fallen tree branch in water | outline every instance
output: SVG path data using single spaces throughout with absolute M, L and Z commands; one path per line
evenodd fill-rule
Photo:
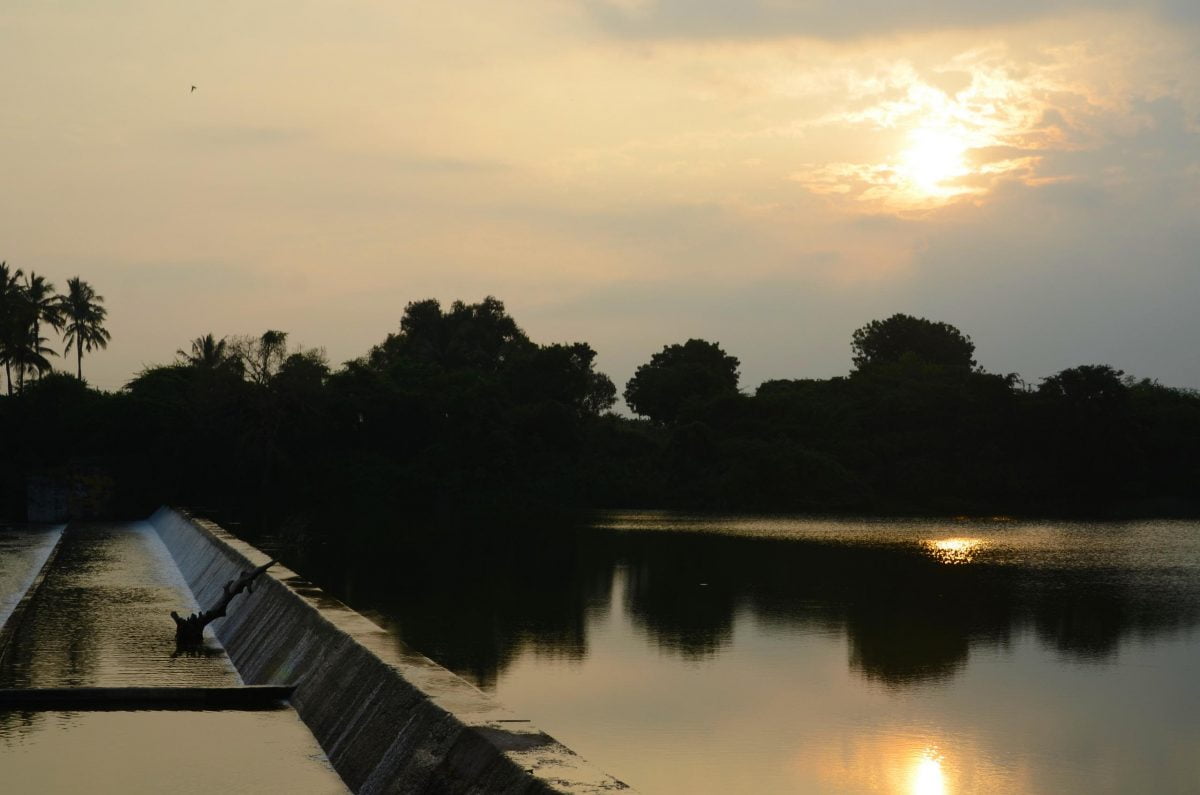
M 250 571 L 245 571 L 235 580 L 230 580 L 222 587 L 223 595 L 216 605 L 208 610 L 183 618 L 174 611 L 170 614 L 176 624 L 176 646 L 196 646 L 203 643 L 203 628 L 214 620 L 225 616 L 228 607 L 233 598 L 244 590 L 251 594 L 254 580 L 278 561 L 273 560 Z

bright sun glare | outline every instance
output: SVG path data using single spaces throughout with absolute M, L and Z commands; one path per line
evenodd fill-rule
M 928 196 L 948 195 L 963 192 L 958 187 L 946 185 L 948 181 L 964 176 L 971 170 L 964 159 L 968 146 L 962 135 L 951 129 L 919 127 L 908 134 L 908 146 L 900 155 L 897 173 L 918 192 Z
M 949 91 L 938 86 L 932 77 L 922 76 L 908 64 L 897 65 L 884 82 L 903 94 L 883 98 L 868 107 L 833 115 L 833 122 L 873 130 L 886 142 L 887 155 L 833 162 L 792 175 L 815 192 L 836 197 L 851 197 L 871 208 L 903 211 L 933 209 L 965 197 L 985 195 L 1001 180 L 1027 178 L 1037 165 L 1042 140 L 1054 137 L 1038 131 L 1047 106 L 1037 85 L 1013 78 L 1004 67 L 978 63 L 970 65 L 960 64 L 942 71 L 966 78 L 966 85 Z M 875 89 L 867 80 L 860 89 L 868 96 Z
M 972 562 L 979 552 L 983 544 L 980 539 L 954 537 L 921 542 L 928 554 L 944 564 L 963 564 Z
M 913 771 L 911 783 L 911 795 L 943 795 L 947 791 L 941 756 L 935 752 L 930 750 L 921 755 Z

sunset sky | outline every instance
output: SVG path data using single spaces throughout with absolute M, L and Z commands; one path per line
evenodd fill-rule
M 304 0 L 180 4 L 145 1 L 6 0 L 0 7 L 0 258 L 57 284 L 79 274 L 106 297 L 113 343 L 83 363 L 93 385 L 117 389 L 144 365 L 167 362 L 195 336 L 289 331 L 293 342 L 325 347 L 333 365 L 361 354 L 396 328 L 405 303 L 424 298 L 477 300 L 494 293 L 536 342 L 587 340 L 619 386 L 662 345 L 703 336 L 740 358 L 745 389 L 769 378 L 826 377 L 848 371 L 852 329 L 899 311 L 950 322 L 974 337 L 982 366 L 1035 381 L 1069 365 L 1104 363 L 1175 386 L 1200 387 L 1200 4 L 1192 0 L 860 0 L 460 0 L 456 3 Z

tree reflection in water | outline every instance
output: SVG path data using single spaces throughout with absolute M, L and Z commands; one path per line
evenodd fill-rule
M 740 615 L 783 628 L 845 633 L 851 669 L 868 679 L 899 689 L 943 680 L 962 668 L 975 646 L 1006 646 L 1015 633 L 1032 627 L 1041 642 L 1078 661 L 1103 661 L 1115 655 L 1126 637 L 1144 638 L 1191 627 L 1200 621 L 1200 583 L 1189 573 L 1093 565 L 1053 567 L 990 562 L 968 543 L 869 543 L 862 541 L 758 538 L 707 533 L 615 530 L 601 528 L 417 533 L 409 531 L 404 539 L 359 546 L 328 541 L 289 545 L 270 537 L 251 538 L 333 594 L 394 630 L 408 645 L 487 688 L 529 646 L 539 654 L 579 660 L 588 653 L 588 624 L 612 609 L 614 576 L 622 572 L 624 609 L 647 639 L 668 652 L 702 662 L 728 646 Z

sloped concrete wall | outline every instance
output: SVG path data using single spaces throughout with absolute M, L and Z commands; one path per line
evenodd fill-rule
M 405 649 L 396 638 L 277 564 L 259 579 L 252 594 L 236 598 L 227 617 L 211 625 L 247 684 L 296 685 L 292 702 L 346 783 L 359 793 L 606 793 L 629 788 L 594 768 L 527 721 L 508 712 L 486 694 L 429 659 Z M 216 603 L 224 583 L 269 560 L 264 554 L 213 524 L 164 506 L 150 517 L 202 606 Z

